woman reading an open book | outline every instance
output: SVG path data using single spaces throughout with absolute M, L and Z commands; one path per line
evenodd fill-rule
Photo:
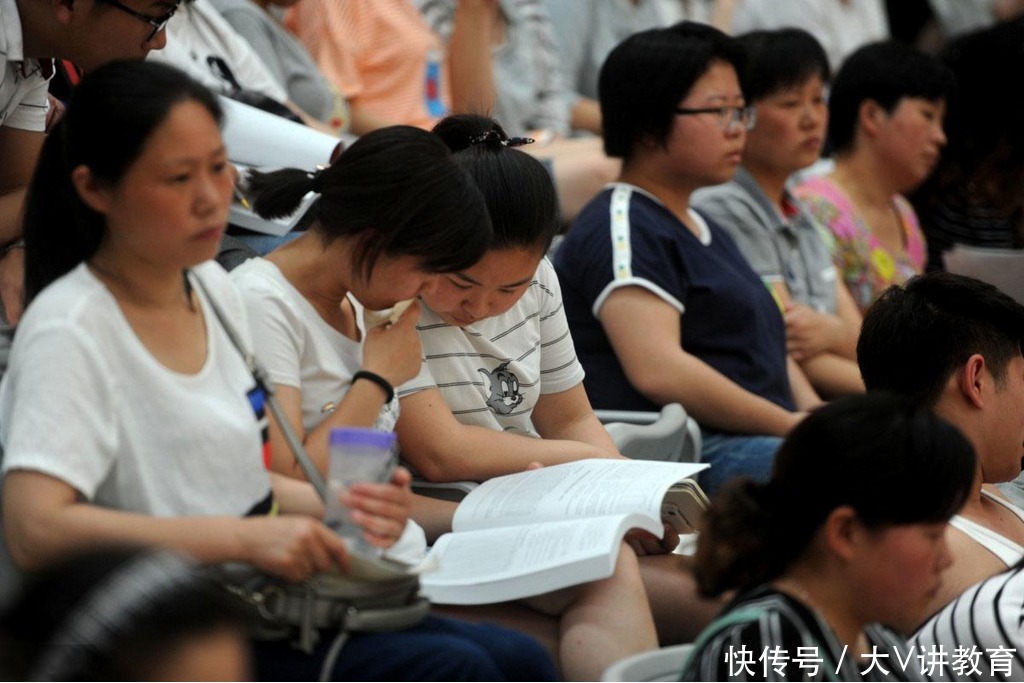
M 698 545 L 696 574 L 702 592 L 712 596 L 734 588 L 740 593 L 697 640 L 681 680 L 920 680 L 920 665 L 896 630 L 909 635 L 927 616 L 926 609 L 940 586 L 942 572 L 952 561 L 944 540 L 947 523 L 968 496 L 975 460 L 972 447 L 955 428 L 931 412 L 913 408 L 902 399 L 879 393 L 837 400 L 817 410 L 791 432 L 778 453 L 771 480 L 763 485 L 741 479 L 727 486 L 713 502 Z M 766 648 L 779 656 L 762 657 Z
M 556 193 L 545 167 L 518 148 L 529 140 L 508 137 L 497 121 L 474 114 L 448 117 L 434 129 L 484 194 L 494 233 L 485 256 L 473 266 L 442 276 L 435 287 L 422 295 L 419 331 L 424 361 L 419 375 L 399 390 L 402 412 L 396 428 L 404 459 L 429 481 L 482 480 L 524 470 L 532 461 L 550 465 L 590 458 L 622 458 L 592 409 L 582 383 L 583 376 L 563 310 L 559 282 L 545 255 L 559 227 Z M 663 543 L 648 534 L 631 534 L 630 541 L 637 552 L 644 554 L 640 566 L 662 644 L 690 641 L 719 608 L 719 602 L 697 600 L 685 556 L 665 554 L 678 537 L 668 532 Z
M 399 412 L 395 388 L 414 377 L 420 369 L 420 343 L 414 326 L 421 308 L 415 303 L 394 321 L 373 328 L 365 312 L 389 308 L 402 300 L 431 293 L 453 274 L 472 267 L 472 262 L 491 242 L 491 222 L 485 212 L 474 211 L 481 199 L 472 177 L 459 169 L 473 191 L 462 197 L 440 198 L 410 163 L 410 148 L 428 147 L 453 160 L 441 139 L 428 132 L 407 127 L 394 127 L 366 135 L 345 151 L 336 164 L 312 178 L 297 170 L 255 176 L 250 183 L 257 213 L 289 213 L 309 190 L 321 193 L 312 209 L 314 220 L 308 233 L 261 258 L 251 259 L 231 273 L 242 292 L 252 326 L 255 348 L 278 392 L 285 413 L 323 471 L 327 460 L 327 434 L 333 426 L 356 425 L 392 430 Z M 623 656 L 658 646 L 658 642 L 636 556 L 624 543 L 612 577 L 526 600 L 527 606 L 474 607 L 460 613 L 471 619 L 501 620 L 541 637 L 557 653 L 563 674 L 569 679 L 596 680 L 607 665 Z M 450 529 L 454 504 L 423 499 L 413 502 L 413 519 L 423 524 L 430 538 Z M 278 472 L 301 478 L 276 423 L 270 422 L 271 463 Z M 365 139 L 402 133 L 406 144 L 371 154 Z M 444 233 L 454 223 L 453 212 L 461 223 L 477 220 L 479 231 L 473 235 Z M 472 260 L 453 258 L 475 248 Z M 539 162 L 534 161 L 548 186 L 551 181 Z
M 13 560 L 24 570 L 40 569 L 83 549 L 109 544 L 155 546 L 187 553 L 204 563 L 239 562 L 291 582 L 333 569 L 347 571 L 349 558 L 345 542 L 319 520 L 324 508 L 310 485 L 266 471 L 261 461 L 262 444 L 253 377 L 214 311 L 216 306 L 248 342 L 246 311 L 237 290 L 213 259 L 225 227 L 235 178 L 220 133 L 221 109 L 213 94 L 173 68 L 148 62 L 111 64 L 90 72 L 75 89 L 59 127 L 47 137 L 29 192 L 25 221 L 28 304 L 0 390 L 0 432 L 5 452 L 3 467 L 4 534 Z M 537 642 L 507 629 L 430 616 L 407 630 L 353 633 L 336 660 L 330 659 L 331 633 L 310 654 L 294 648 L 288 636 L 253 641 L 254 675 L 265 680 L 504 680 L 547 680 L 556 673 Z M 411 500 L 408 471 L 398 470 L 390 483 L 354 485 L 346 502 L 360 512 L 357 520 L 374 546 L 391 547 L 406 525 Z M 443 174 L 450 186 L 466 188 L 470 203 L 449 217 L 454 225 L 465 210 L 485 217 L 484 206 L 441 145 L 423 153 L 434 176 Z M 466 242 L 488 227 L 470 219 L 462 225 Z

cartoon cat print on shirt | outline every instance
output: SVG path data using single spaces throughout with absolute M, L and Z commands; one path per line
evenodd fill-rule
M 523 402 L 524 397 L 519 390 L 519 378 L 508 369 L 509 362 L 507 360 L 490 373 L 484 368 L 477 369 L 490 381 L 490 395 L 486 402 L 490 409 L 499 415 L 508 415 Z

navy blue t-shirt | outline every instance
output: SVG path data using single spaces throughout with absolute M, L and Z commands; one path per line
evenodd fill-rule
M 579 358 L 586 372 L 585 388 L 594 408 L 655 411 L 660 408 L 631 387 L 597 316 L 609 293 L 622 286 L 641 286 L 681 312 L 681 346 L 740 386 L 790 411 L 795 409 L 788 379 L 784 321 L 776 302 L 757 274 L 752 270 L 726 232 L 694 212 L 690 214 L 704 229 L 703 239 L 698 238 L 661 203 L 640 188 L 620 183 L 601 193 L 582 210 L 557 251 L 554 263 L 562 288 L 564 304 Z

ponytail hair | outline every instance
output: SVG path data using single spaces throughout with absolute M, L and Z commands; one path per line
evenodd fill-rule
M 219 125 L 222 119 L 221 107 L 213 94 L 181 71 L 169 66 L 152 62 L 113 62 L 90 72 L 72 92 L 63 118 L 46 139 L 27 194 L 24 227 L 26 247 L 26 299 L 29 303 L 43 288 L 91 257 L 99 246 L 106 229 L 104 217 L 84 203 L 73 186 L 71 176 L 74 168 L 86 166 L 96 182 L 114 187 L 141 153 L 150 135 L 164 122 L 174 105 L 184 101 L 194 101 L 202 105 Z
M 498 122 L 490 118 L 473 114 L 447 116 L 432 129 L 455 154 L 456 161 L 475 181 L 485 199 L 494 230 L 490 249 L 525 248 L 546 252 L 560 227 L 560 214 L 556 191 L 550 174 L 541 162 L 515 147 L 533 142 L 527 138 L 509 138 Z
M 491 241 L 492 229 L 483 198 L 472 179 L 455 162 L 446 146 L 433 134 L 410 126 L 389 126 L 361 136 L 327 168 L 311 173 L 297 169 L 250 173 L 248 185 L 256 213 L 269 219 L 294 213 L 305 195 L 314 191 L 320 195 L 310 208 L 310 227 L 327 244 L 341 237 L 357 238 L 354 268 L 368 278 L 380 256 L 411 256 L 419 259 L 421 268 L 428 272 L 453 272 L 467 268 L 482 257 Z
M 956 428 L 927 409 L 916 408 L 905 398 L 878 392 L 835 400 L 811 414 L 790 433 L 778 452 L 771 481 L 761 485 L 744 478 L 727 484 L 711 504 L 698 545 L 695 572 L 700 593 L 712 597 L 731 589 L 746 590 L 775 579 L 807 551 L 817 531 L 836 507 L 851 506 L 862 524 L 877 529 L 898 525 L 947 521 L 966 501 L 975 472 L 974 448 Z

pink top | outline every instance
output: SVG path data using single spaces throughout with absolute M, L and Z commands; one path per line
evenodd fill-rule
M 446 113 L 450 102 L 444 45 L 422 16 L 412 0 L 305 0 L 290 9 L 285 18 L 286 25 L 307 47 L 325 75 L 349 101 L 391 122 L 429 128 Z
M 829 228 L 825 236 L 837 267 L 862 313 L 889 285 L 905 283 L 912 276 L 923 272 L 926 259 L 926 245 L 916 214 L 908 201 L 899 194 L 893 194 L 892 203 L 904 228 L 904 249 L 896 253 L 881 244 L 864 221 L 845 192 L 827 176 L 816 176 L 795 187 L 794 192 L 820 224 Z

